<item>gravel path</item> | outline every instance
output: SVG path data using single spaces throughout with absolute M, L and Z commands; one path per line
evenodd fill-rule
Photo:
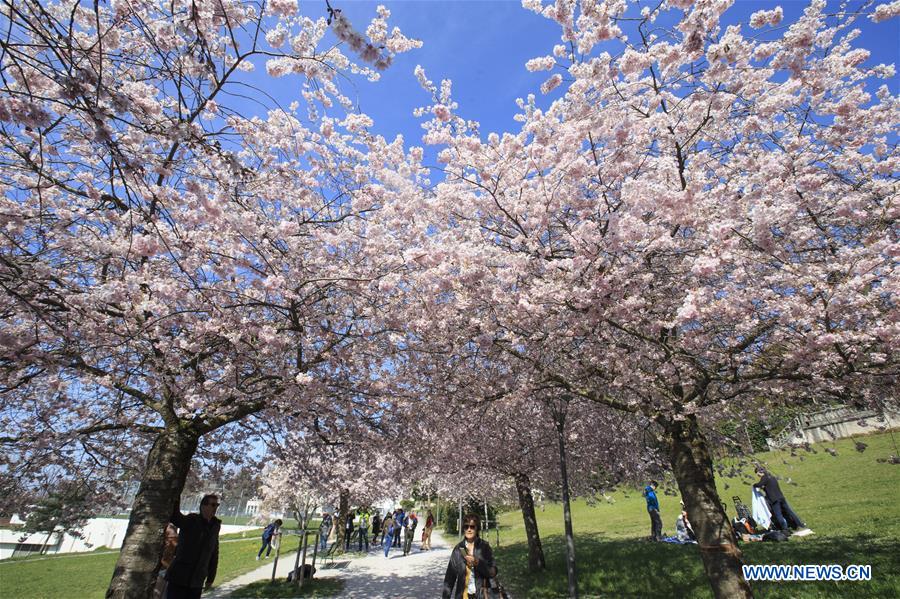
M 396 599 L 426 599 L 440 596 L 443 578 L 449 558 L 452 545 L 435 530 L 432 536 L 432 551 L 423 552 L 418 550 L 418 542 L 414 543 L 414 548 L 410 555 L 404 557 L 401 550 L 393 548 L 386 559 L 380 547 L 375 547 L 365 556 L 347 560 L 338 559 L 334 566 L 317 563 L 317 577 L 341 578 L 345 580 L 345 588 L 339 597 L 375 599 L 385 598 Z M 259 568 L 223 584 L 204 596 L 208 598 L 223 598 L 236 589 L 256 581 L 270 579 L 272 571 L 272 561 L 270 560 Z M 280 556 L 276 576 L 283 579 L 293 568 L 295 552 Z M 311 552 L 306 559 L 311 561 Z

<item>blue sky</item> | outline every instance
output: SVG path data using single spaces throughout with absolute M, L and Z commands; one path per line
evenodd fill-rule
M 410 0 L 374 2 L 359 0 L 334 0 L 332 6 L 340 8 L 356 27 L 362 31 L 374 15 L 377 4 L 383 4 L 391 10 L 390 27 L 399 26 L 407 36 L 424 40 L 424 47 L 399 56 L 377 84 L 360 80 L 344 87 L 345 93 L 357 101 L 360 109 L 375 119 L 375 131 L 388 137 L 403 133 L 408 145 L 420 145 L 421 130 L 419 121 L 412 114 L 415 107 L 430 104 L 430 98 L 420 87 L 413 74 L 414 67 L 420 63 L 435 83 L 446 77 L 453 81 L 454 98 L 460 105 L 460 115 L 482 123 L 482 133 L 519 129 L 512 117 L 518 110 L 514 101 L 531 93 L 537 94 L 539 105 L 549 104 L 550 98 L 540 96 L 538 89 L 549 73 L 529 73 L 524 66 L 528 59 L 550 53 L 560 39 L 560 29 L 555 23 L 522 8 L 519 0 Z M 871 64 L 900 62 L 900 18 L 874 25 L 866 18 L 856 22 L 863 32 L 856 42 L 872 51 Z M 725 24 L 749 20 L 749 15 L 758 10 L 782 6 L 785 16 L 783 23 L 791 24 L 807 5 L 807 1 L 766 2 L 755 0 L 737 0 L 726 15 Z M 276 95 L 287 100 L 298 92 L 300 81 L 295 77 L 277 80 Z M 325 13 L 324 2 L 304 1 L 300 4 L 304 13 L 313 18 Z M 895 76 L 890 88 L 896 93 L 898 80 Z M 829 2 L 829 7 L 837 8 L 838 2 Z M 745 35 L 753 31 L 744 28 Z

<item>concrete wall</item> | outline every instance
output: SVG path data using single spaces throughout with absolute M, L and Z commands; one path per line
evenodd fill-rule
M 900 428 L 900 412 L 890 409 L 885 410 L 882 420 L 879 414 L 868 411 L 861 412 L 846 408 L 834 408 L 798 417 L 793 424 L 774 439 L 766 439 L 770 449 L 779 449 L 787 446 L 828 441 L 863 434 L 873 433 L 882 428 Z M 866 427 L 859 423 L 864 422 Z
M 851 420 L 810 427 L 802 429 L 802 437 L 793 443 L 812 443 L 826 441 L 875 432 L 878 427 L 896 428 L 900 427 L 900 414 L 885 413 L 885 421 L 881 422 L 871 418 L 867 420 L 868 426 L 861 426 L 858 420 Z
M 88 521 L 82 531 L 83 538 L 80 539 L 69 534 L 53 533 L 47 548 L 47 554 L 87 552 L 102 547 L 113 549 L 121 548 L 128 523 L 128 519 L 104 518 L 93 518 Z M 47 537 L 47 533 L 38 533 L 27 536 L 23 539 L 23 533 L 18 530 L 10 529 L 0 529 L 0 559 L 6 559 L 12 556 L 18 544 L 43 545 Z M 253 530 L 259 527 L 222 524 L 221 534 L 225 534 Z

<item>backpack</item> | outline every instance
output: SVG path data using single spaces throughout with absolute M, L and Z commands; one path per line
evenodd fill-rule
M 302 570 L 302 579 L 311 580 L 317 569 L 310 564 L 305 564 L 299 569 Z M 294 571 L 288 572 L 287 581 L 291 583 L 294 579 Z
M 776 530 L 765 533 L 762 537 L 762 541 L 780 542 L 788 541 L 788 536 L 781 531 Z

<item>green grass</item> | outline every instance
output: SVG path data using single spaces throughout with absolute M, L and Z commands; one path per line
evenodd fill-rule
M 869 447 L 863 454 L 855 451 L 851 440 L 815 446 L 816 453 L 797 452 L 795 458 L 783 452 L 759 454 L 775 474 L 794 482 L 781 484 L 792 506 L 817 534 L 783 543 L 752 543 L 743 545 L 746 564 L 872 564 L 873 581 L 865 583 L 755 583 L 757 597 L 900 597 L 900 466 L 875 461 L 895 453 L 889 434 L 877 434 L 861 438 Z M 649 533 L 649 522 L 640 490 L 613 493 L 614 503 L 602 502 L 592 507 L 580 500 L 572 505 L 581 596 L 711 596 L 696 547 L 646 543 L 640 540 Z M 43 598 L 90 599 L 103 597 L 118 555 L 100 550 L 90 553 L 45 557 L 34 556 L 0 561 L 0 597 L 21 599 Z M 519 511 L 501 515 L 501 545 L 496 552 L 503 582 L 518 597 L 564 597 L 566 588 L 562 509 L 559 504 L 548 504 L 537 513 L 549 571 L 538 575 L 528 572 L 524 528 Z M 245 539 L 221 543 L 217 585 L 261 565 L 254 559 L 259 546 L 259 531 L 249 531 Z M 731 496 L 738 493 L 749 502 L 749 478 L 720 479 L 719 490 L 732 515 Z M 671 534 L 678 511 L 678 497 L 659 493 L 665 530 Z M 295 549 L 299 537 L 285 536 L 284 553 Z M 241 595 L 250 597 L 285 596 L 277 585 L 268 589 L 276 595 Z M 339 592 L 320 579 L 319 593 Z M 241 539 L 241 533 L 222 536 L 222 540 Z M 825 446 L 836 449 L 838 458 L 825 453 Z M 253 586 L 247 593 L 268 592 Z
M 55 556 L 31 556 L 24 558 L 0 561 L 0 597 L 12 599 L 100 599 L 104 597 L 119 552 L 70 554 Z M 261 543 L 257 534 L 247 539 L 221 543 L 215 587 L 260 566 L 264 562 L 256 562 L 255 557 Z M 282 555 L 298 547 L 298 537 L 286 537 L 282 549 Z M 240 539 L 240 532 L 235 535 L 223 535 L 220 539 L 224 541 L 236 536 Z
M 116 552 L 105 554 L 87 554 L 69 555 L 42 559 L 31 557 L 13 561 L 7 560 L 0 561 L 0 597 L 7 598 L 35 599 L 69 597 L 73 599 L 102 598 L 110 581 L 117 556 Z
M 280 581 L 273 582 L 267 581 L 259 581 L 240 588 L 231 593 L 230 597 L 241 598 L 277 598 L 310 597 L 333 597 L 344 588 L 344 581 L 336 578 L 315 578 L 311 581 L 306 581 L 302 589 L 292 582 Z
M 813 446 L 815 453 L 770 452 L 756 455 L 777 475 L 792 481 L 781 486 L 793 508 L 817 534 L 783 543 L 743 543 L 746 564 L 872 564 L 872 582 L 753 583 L 757 597 L 900 597 L 900 466 L 876 461 L 895 452 L 889 433 L 858 438 L 869 445 L 864 453 L 857 452 L 851 439 Z M 649 533 L 649 521 L 640 489 L 612 493 L 613 503 L 604 502 L 591 506 L 582 500 L 573 503 L 573 519 L 581 596 L 648 596 L 663 593 L 673 596 L 712 597 L 696 546 L 681 546 L 644 542 Z M 540 575 L 528 571 L 524 528 L 520 511 L 501 515 L 501 546 L 495 551 L 503 582 L 517 597 L 561 597 L 566 595 L 567 582 L 561 504 L 548 504 L 537 514 L 548 570 Z M 732 495 L 739 495 L 749 504 L 749 483 L 755 481 L 748 468 L 737 477 L 718 480 L 719 493 L 733 516 Z M 675 520 L 679 512 L 678 496 L 659 494 L 666 534 L 673 534 Z M 825 447 L 836 449 L 837 458 L 823 451 Z

